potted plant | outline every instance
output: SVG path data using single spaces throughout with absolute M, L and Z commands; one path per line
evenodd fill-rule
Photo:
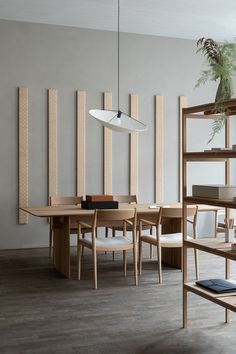
M 221 104 L 223 101 L 231 98 L 233 94 L 233 89 L 232 78 L 233 74 L 236 69 L 236 47 L 235 43 L 223 42 L 225 43 L 218 43 L 212 39 L 203 37 L 198 40 L 197 43 L 198 48 L 197 52 L 202 52 L 207 60 L 208 69 L 203 71 L 202 72 L 200 77 L 197 82 L 196 86 L 198 86 L 205 83 L 209 80 L 214 81 L 219 80 L 219 83 L 215 99 L 215 113 L 221 113 L 221 117 L 214 119 L 213 123 L 212 130 L 208 143 L 212 141 L 215 135 L 220 132 L 224 125 L 227 116 L 227 112 L 226 112 Z

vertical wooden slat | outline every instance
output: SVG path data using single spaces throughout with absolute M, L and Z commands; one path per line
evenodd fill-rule
M 58 93 L 56 89 L 49 89 L 48 92 L 48 197 L 52 196 L 56 196 L 58 193 L 58 187 L 57 164 L 57 101 Z
M 188 107 L 187 106 L 187 97 L 185 96 L 179 96 L 179 202 L 183 201 L 182 200 L 182 161 L 182 108 Z
M 155 99 L 155 202 L 163 202 L 163 96 L 156 96 Z
M 112 130 L 108 128 L 104 127 L 103 130 L 104 144 L 103 148 L 104 148 L 104 182 L 103 190 L 104 194 L 111 194 L 112 196 Z M 112 110 L 112 93 L 110 92 L 105 92 L 103 96 L 104 108 L 104 110 Z
M 85 197 L 86 191 L 85 179 L 86 169 L 86 92 L 78 90 L 77 93 L 77 139 L 77 159 L 76 176 L 77 174 L 76 183 L 76 192 L 77 196 L 81 196 Z
M 230 119 L 229 116 L 226 120 L 225 125 L 225 147 L 229 148 L 230 146 Z M 225 162 L 225 183 L 226 185 L 230 185 L 230 159 L 227 159 Z M 225 278 L 228 279 L 230 278 L 230 272 L 231 274 L 230 267 L 230 261 L 229 259 L 225 259 Z M 231 312 L 227 309 L 225 309 L 225 321 L 227 324 L 230 320 L 231 316 Z M 232 212 L 230 209 L 226 208 L 226 213 L 225 215 L 226 219 L 232 218 L 231 217 Z
M 19 102 L 18 106 L 19 112 L 18 110 L 19 120 L 19 142 L 18 140 L 19 146 L 19 185 L 18 189 L 19 195 L 19 207 L 28 206 L 28 163 L 29 158 L 28 137 L 28 88 L 20 87 L 18 91 L 18 102 Z M 28 224 L 28 214 L 24 212 L 19 210 L 19 224 Z
M 135 133 L 130 133 L 130 189 L 130 195 L 138 195 L 138 133 L 134 132 Z M 130 115 L 134 118 L 138 119 L 138 95 L 135 95 L 131 94 L 130 97 Z

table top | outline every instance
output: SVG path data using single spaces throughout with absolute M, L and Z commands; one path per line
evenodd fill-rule
M 66 206 L 65 205 L 61 206 L 46 206 L 24 207 L 20 208 L 21 210 L 26 212 L 34 216 L 41 217 L 65 216 L 70 216 L 79 215 L 83 216 L 87 215 L 91 215 L 95 212 L 92 210 L 82 209 L 80 205 L 75 206 L 71 205 Z M 155 204 L 133 204 L 119 203 L 119 209 L 131 209 L 136 208 L 138 213 L 154 213 L 158 210 L 160 206 L 174 209 L 178 209 L 182 208 L 182 203 L 175 203 L 167 204 L 169 203 Z M 221 209 L 213 206 L 205 205 L 200 204 L 198 211 L 201 212 L 215 211 Z M 187 207 L 191 207 L 190 205 Z

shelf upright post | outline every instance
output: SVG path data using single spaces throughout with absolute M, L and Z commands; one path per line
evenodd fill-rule
M 226 148 L 230 147 L 230 121 L 229 117 L 226 118 L 225 127 L 225 146 Z M 230 185 L 230 161 L 228 158 L 225 162 L 225 183 L 226 185 Z M 230 278 L 230 261 L 227 257 L 225 260 L 225 278 L 228 279 Z M 230 311 L 227 309 L 225 309 L 225 321 L 227 324 L 230 320 Z M 230 218 L 230 209 L 226 208 L 225 209 L 225 216 L 226 220 Z
M 183 223 L 183 236 L 182 257 L 182 261 L 183 283 L 183 328 L 187 328 L 187 309 L 188 293 L 184 285 L 187 281 L 188 270 L 187 267 L 187 247 L 185 247 L 184 242 L 187 238 L 187 204 L 184 199 L 187 194 L 187 163 L 185 158 L 184 157 L 184 153 L 187 152 L 187 116 L 183 107 L 182 112 L 182 199 L 183 219 L 182 217 Z

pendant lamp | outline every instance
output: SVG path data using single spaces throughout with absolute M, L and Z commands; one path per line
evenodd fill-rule
M 146 131 L 147 126 L 141 122 L 125 113 L 120 110 L 119 100 L 120 90 L 119 78 L 120 64 L 120 52 L 119 54 L 120 40 L 120 0 L 116 0 L 118 1 L 118 111 L 113 110 L 109 110 L 93 109 L 89 110 L 89 114 L 100 122 L 104 126 L 113 130 L 121 132 L 128 132 L 126 133 Z

